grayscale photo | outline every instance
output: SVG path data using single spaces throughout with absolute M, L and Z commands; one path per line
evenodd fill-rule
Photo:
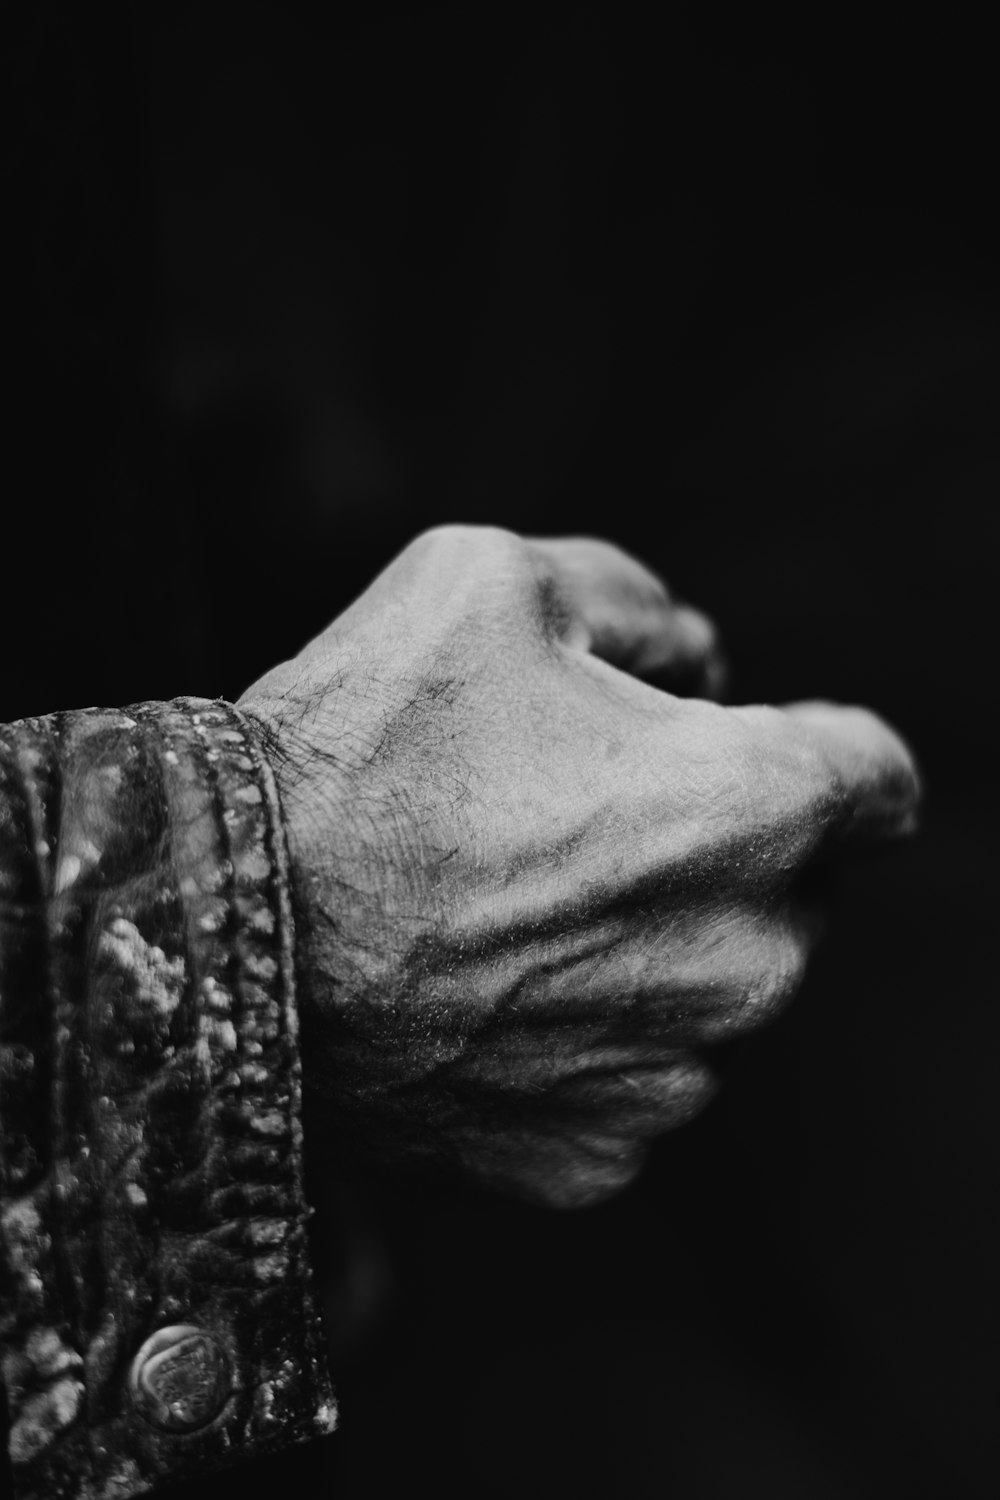
M 7 22 L 7 356 L 0 730 L 0 1488 L 3 1500 L 400 1500 L 993 1500 L 1000 1486 L 1000 1136 L 992 685 L 997 539 L 1000 256 L 993 212 L 998 99 L 987 27 L 955 12 L 699 6 L 220 3 L 91 8 L 53 0 Z

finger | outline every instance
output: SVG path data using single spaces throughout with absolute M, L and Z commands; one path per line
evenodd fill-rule
M 923 789 L 913 753 L 896 731 L 875 714 L 861 707 L 847 707 L 820 701 L 787 704 L 781 713 L 788 728 L 803 737 L 818 758 L 821 771 L 820 811 L 828 838 L 872 843 L 914 832 Z
M 704 614 L 675 600 L 662 580 L 640 562 L 612 544 L 592 538 L 528 538 L 526 543 L 548 568 L 568 618 L 568 641 L 639 677 L 662 679 L 665 684 L 694 696 L 718 698 L 725 684 L 725 665 L 716 627 Z

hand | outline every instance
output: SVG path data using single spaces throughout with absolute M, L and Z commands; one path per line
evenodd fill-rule
M 394 1162 L 437 1162 L 529 1198 L 568 1205 L 597 1200 L 633 1177 L 651 1137 L 689 1118 L 712 1094 L 711 1047 L 771 1018 L 799 985 L 815 925 L 799 889 L 803 873 L 859 844 L 912 831 L 919 789 L 911 756 L 895 734 L 868 711 L 821 705 L 731 708 L 662 691 L 632 673 L 713 689 L 721 675 L 713 628 L 634 560 L 601 541 L 528 541 L 501 530 L 447 527 L 419 536 L 320 637 L 251 687 L 238 705 L 262 730 L 285 810 L 296 897 L 305 1084 L 334 1141 Z

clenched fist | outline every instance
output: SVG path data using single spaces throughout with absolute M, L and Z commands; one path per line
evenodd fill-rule
M 650 1138 L 690 1117 L 713 1092 L 711 1047 L 771 1018 L 800 983 L 816 916 L 801 896 L 802 875 L 859 844 L 912 831 L 919 791 L 912 758 L 897 736 L 870 712 L 821 704 L 727 709 L 707 700 L 721 679 L 713 628 L 695 611 L 678 606 L 658 579 L 616 548 L 596 540 L 532 541 L 498 530 L 447 526 L 421 536 L 313 643 L 255 683 L 238 705 L 262 730 L 284 806 L 296 897 L 305 1087 L 333 1142 L 395 1162 L 435 1162 L 534 1200 L 571 1205 L 597 1200 L 634 1176 Z

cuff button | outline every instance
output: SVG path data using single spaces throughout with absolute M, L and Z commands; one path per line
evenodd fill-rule
M 187 1433 L 207 1425 L 223 1408 L 233 1389 L 229 1362 L 226 1353 L 217 1340 L 194 1325 L 175 1325 L 159 1330 L 146 1340 L 133 1360 L 129 1376 L 129 1389 L 134 1405 L 149 1424 L 168 1433 Z

